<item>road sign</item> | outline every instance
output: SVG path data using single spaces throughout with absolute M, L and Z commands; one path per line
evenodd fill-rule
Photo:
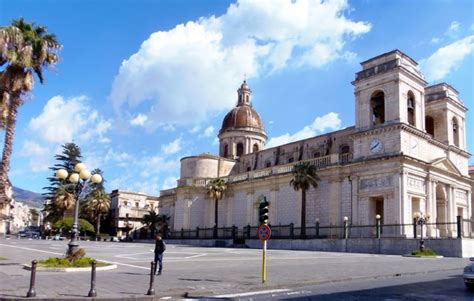
M 271 230 L 269 226 L 265 224 L 262 224 L 258 229 L 258 233 L 259 239 L 265 241 L 269 239 L 271 235 Z

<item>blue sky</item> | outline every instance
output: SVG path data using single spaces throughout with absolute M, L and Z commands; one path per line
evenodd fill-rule
M 208 152 L 217 154 L 217 136 L 223 117 L 236 104 L 236 91 L 245 76 L 253 92 L 252 102 L 264 121 L 271 146 L 354 125 L 354 101 L 352 81 L 360 68 L 359 62 L 394 49 L 399 49 L 420 63 L 420 68 L 429 83 L 447 82 L 457 89 L 466 106 L 472 110 L 467 112 L 468 151 L 473 152 L 474 111 L 474 2 L 469 0 L 325 1 L 181 1 L 78 1 L 0 0 L 0 26 L 20 17 L 47 26 L 63 45 L 60 63 L 46 75 L 45 85 L 37 83 L 32 94 L 19 111 L 15 136 L 10 178 L 15 186 L 39 192 L 47 183 L 48 167 L 54 165 L 54 154 L 58 153 L 62 144 L 73 140 L 81 147 L 85 163 L 92 169 L 98 167 L 104 170 L 107 190 L 121 188 L 158 195 L 160 189 L 172 187 L 179 175 L 179 159 L 183 156 Z

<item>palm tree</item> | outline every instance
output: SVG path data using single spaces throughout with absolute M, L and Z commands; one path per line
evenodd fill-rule
M 55 36 L 51 34 L 47 34 L 47 28 L 42 26 L 37 26 L 32 23 L 25 22 L 23 18 L 13 21 L 11 25 L 6 27 L 0 27 L 0 66 L 2 70 L 0 73 L 0 112 L 2 116 L 0 123 L 5 129 L 5 135 L 3 152 L 0 167 L 0 202 L 8 201 L 8 197 L 6 193 L 8 177 L 8 173 L 10 168 L 10 159 L 12 151 L 15 126 L 18 108 L 22 105 L 24 96 L 33 89 L 34 79 L 33 74 L 36 74 L 40 82 L 44 83 L 43 72 L 44 69 L 58 62 L 57 50 L 61 47 Z
M 96 224 L 96 236 L 100 235 L 100 223 L 102 215 L 107 213 L 110 208 L 110 195 L 105 192 L 104 189 L 99 188 L 92 191 L 88 197 L 87 196 L 86 202 L 84 207 L 85 211 L 91 218 Z
M 214 237 L 217 237 L 218 217 L 218 201 L 222 199 L 224 195 L 225 190 L 227 189 L 226 182 L 221 178 L 217 178 L 210 181 L 207 186 L 207 194 L 209 195 L 210 199 L 214 201 L 215 203 L 215 210 L 214 233 Z
M 155 232 L 162 219 L 161 219 L 160 215 L 155 212 L 154 210 L 150 210 L 149 213 L 143 216 L 141 223 L 145 225 L 151 230 L 152 236 L 153 238 L 155 233 Z
M 76 201 L 74 193 L 69 192 L 66 188 L 65 186 L 60 186 L 56 192 L 53 200 L 54 206 L 62 212 L 62 217 L 64 220 L 67 210 L 68 210 L 72 209 Z
M 319 178 L 316 172 L 316 167 L 308 162 L 303 163 L 295 164 L 293 171 L 293 178 L 290 182 L 290 184 L 294 189 L 295 191 L 302 190 L 301 215 L 301 227 L 300 236 L 302 239 L 306 238 L 306 192 L 311 186 L 317 189 Z

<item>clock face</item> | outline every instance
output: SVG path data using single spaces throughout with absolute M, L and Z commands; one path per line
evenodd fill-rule
M 383 150 L 383 144 L 381 140 L 376 138 L 370 142 L 369 148 L 370 152 L 374 154 L 379 153 Z

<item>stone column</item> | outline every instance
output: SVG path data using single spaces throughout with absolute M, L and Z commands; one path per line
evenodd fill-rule
M 456 217 L 457 213 L 455 207 L 454 188 L 450 185 L 448 185 L 447 192 L 447 222 L 450 223 L 455 223 L 456 221 Z M 455 224 L 451 224 L 449 225 L 448 226 L 448 235 L 452 237 L 456 237 L 456 226 Z

